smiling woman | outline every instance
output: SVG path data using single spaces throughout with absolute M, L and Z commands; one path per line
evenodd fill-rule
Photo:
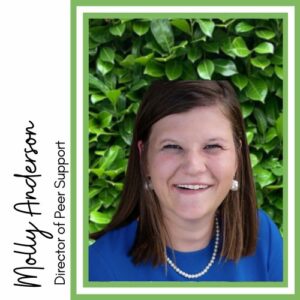
M 183 113 L 173 114 L 165 117 L 154 124 L 150 136 L 147 157 L 147 175 L 159 200 L 173 248 L 182 251 L 192 251 L 208 245 L 214 222 L 214 214 L 228 193 L 237 169 L 237 161 L 235 147 L 230 123 L 221 110 L 218 105 L 204 107 L 197 107 Z M 139 144 L 140 151 L 142 151 L 142 140 Z
M 145 95 L 137 115 L 123 194 L 117 211 L 111 223 L 103 231 L 93 236 L 99 239 L 90 247 L 89 262 L 90 281 L 183 281 L 187 280 L 208 281 L 282 281 L 282 239 L 276 226 L 263 211 L 257 210 L 254 186 L 242 115 L 234 91 L 228 82 L 222 81 L 178 81 L 164 82 L 158 81 L 153 84 Z

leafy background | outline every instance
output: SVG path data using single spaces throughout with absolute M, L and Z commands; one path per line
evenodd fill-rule
M 89 19 L 89 202 L 89 229 L 91 233 L 102 229 L 111 219 L 120 199 L 132 135 L 133 123 L 144 92 L 153 80 L 162 79 L 172 80 L 225 79 L 232 83 L 240 99 L 251 155 L 251 161 L 255 180 L 258 205 L 268 213 L 282 231 L 283 187 L 282 147 L 283 125 L 283 100 L 282 83 L 283 77 L 282 54 L 283 43 L 282 38 L 282 19 L 125 19 Z

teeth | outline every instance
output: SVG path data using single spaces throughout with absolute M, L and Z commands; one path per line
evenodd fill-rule
M 179 184 L 181 185 L 177 185 L 177 187 L 182 188 L 193 190 L 195 190 L 204 189 L 208 187 L 208 185 L 185 185 L 181 184 L 183 185 Z

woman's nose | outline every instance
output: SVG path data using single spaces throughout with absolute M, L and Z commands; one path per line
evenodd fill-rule
M 201 153 L 197 151 L 192 151 L 188 153 L 186 153 L 185 158 L 183 164 L 183 168 L 185 172 L 192 175 L 204 172 L 205 170 L 206 172 L 207 166 L 206 167 L 207 162 L 205 156 Z

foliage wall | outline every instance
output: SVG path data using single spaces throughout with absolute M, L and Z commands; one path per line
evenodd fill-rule
M 282 231 L 282 202 L 283 198 L 282 187 L 283 180 L 282 153 L 282 131 L 283 123 L 282 116 L 283 100 L 282 83 L 283 77 L 282 54 L 282 19 L 133 19 L 129 20 L 111 19 L 92 19 L 89 24 L 89 170 L 90 232 L 98 231 L 109 222 L 117 206 L 123 186 L 123 182 L 131 140 L 133 123 L 143 94 L 153 80 L 162 79 L 172 80 L 223 79 L 230 81 L 236 90 L 240 100 L 247 131 L 247 137 L 250 148 L 253 171 L 255 179 L 258 205 L 268 213 Z

